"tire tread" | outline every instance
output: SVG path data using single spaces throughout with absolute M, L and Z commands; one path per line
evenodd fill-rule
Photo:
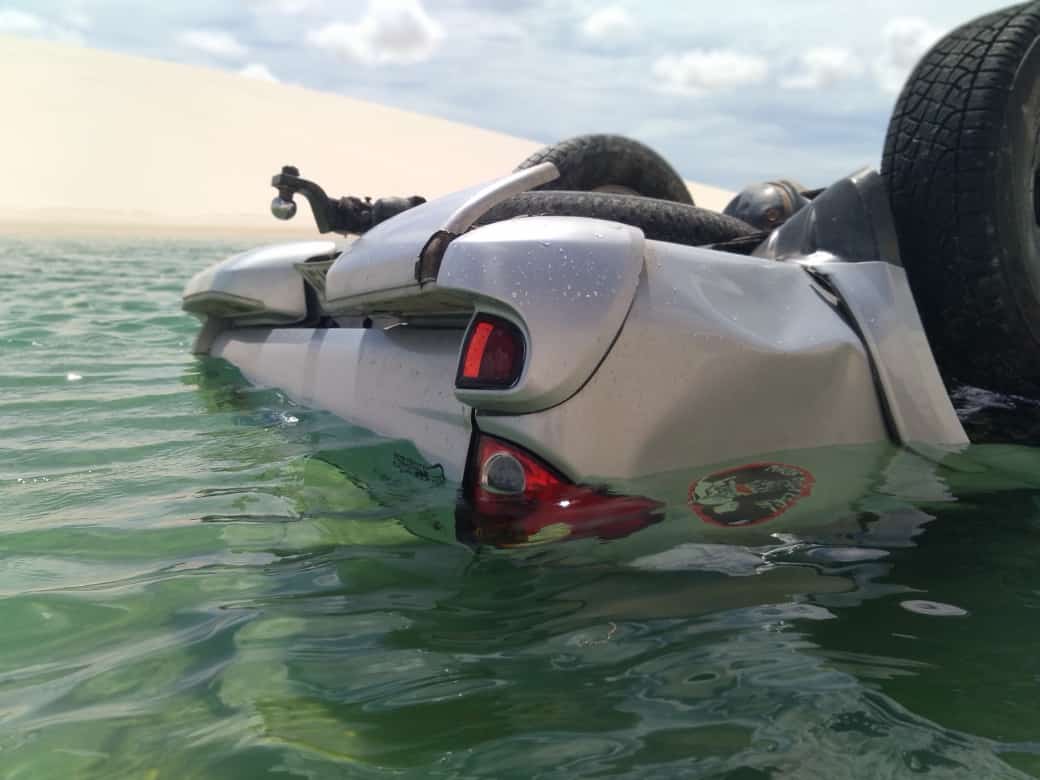
M 1022 58 L 1040 34 L 1040 3 L 1032 2 L 988 14 L 958 28 L 937 43 L 917 65 L 898 98 L 887 133 L 882 162 L 907 273 L 935 356 L 948 384 L 964 382 L 1010 391 L 1036 391 L 1040 386 L 1040 351 L 1018 307 L 1006 276 L 991 247 L 996 237 L 996 186 L 991 168 L 999 150 L 1008 97 Z
M 524 169 L 547 161 L 555 164 L 561 173 L 559 179 L 542 186 L 539 190 L 589 191 L 604 185 L 619 185 L 627 187 L 644 196 L 692 205 L 694 201 L 683 179 L 663 157 L 650 148 L 632 139 L 623 136 L 607 134 L 592 134 L 574 137 L 542 148 L 523 161 L 517 169 Z

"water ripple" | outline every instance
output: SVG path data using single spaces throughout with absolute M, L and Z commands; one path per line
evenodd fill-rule
M 587 541 L 522 551 L 471 550 L 453 542 L 455 490 L 428 491 L 365 471 L 392 452 L 389 443 L 323 414 L 295 406 L 277 391 L 251 388 L 228 366 L 187 354 L 197 323 L 179 312 L 179 290 L 190 274 L 239 247 L 199 242 L 0 242 L 0 270 L 8 295 L 0 328 L 0 422 L 0 775 L 7 777 L 335 777 L 654 778 L 1016 777 L 1040 774 L 1035 703 L 1040 515 L 1030 483 L 964 500 L 914 504 L 915 470 L 889 474 L 888 487 L 811 532 L 778 536 L 754 530 L 741 545 L 705 534 L 684 505 L 671 506 L 665 523 L 608 545 Z M 999 458 L 1027 476 L 1040 461 L 1004 450 Z M 992 476 L 984 464 L 969 472 L 982 488 Z

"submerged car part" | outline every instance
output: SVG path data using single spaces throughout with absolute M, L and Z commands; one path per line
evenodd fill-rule
M 457 532 L 459 540 L 508 547 L 587 537 L 612 539 L 626 536 L 661 520 L 662 503 L 648 498 L 614 494 L 607 490 L 575 484 L 535 456 L 510 442 L 477 433 L 474 454 L 464 487 L 467 503 L 463 504 L 457 514 Z

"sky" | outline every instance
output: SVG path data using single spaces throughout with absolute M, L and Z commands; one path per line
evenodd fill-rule
M 654 0 L 338 0 L 180 0 L 176 3 L 146 4 L 133 0 L 0 0 L 0 33 L 59 40 L 95 48 L 229 70 L 248 78 L 275 80 L 412 110 L 547 143 L 584 133 L 609 132 L 631 136 L 659 150 L 686 178 L 731 188 L 770 178 L 790 177 L 809 187 L 821 186 L 864 165 L 877 166 L 890 110 L 916 59 L 947 30 L 999 6 L 974 0 L 806 0 L 678 1 Z

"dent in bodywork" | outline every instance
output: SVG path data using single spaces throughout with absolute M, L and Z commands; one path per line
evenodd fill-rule
M 482 431 L 510 440 L 548 459 L 575 482 L 630 478 L 681 467 L 691 468 L 770 451 L 889 441 L 865 348 L 856 334 L 819 294 L 801 266 L 646 240 L 644 274 L 621 333 L 581 392 L 551 409 L 523 415 L 492 415 L 479 410 L 476 419 Z
M 968 439 L 947 394 L 923 329 L 904 270 L 885 262 L 823 262 L 810 266 L 811 259 L 805 263 L 816 274 L 824 276 L 831 287 L 841 298 L 869 355 L 879 392 L 896 441 L 906 444 L 925 442 L 941 445 L 960 446 L 968 444 Z

